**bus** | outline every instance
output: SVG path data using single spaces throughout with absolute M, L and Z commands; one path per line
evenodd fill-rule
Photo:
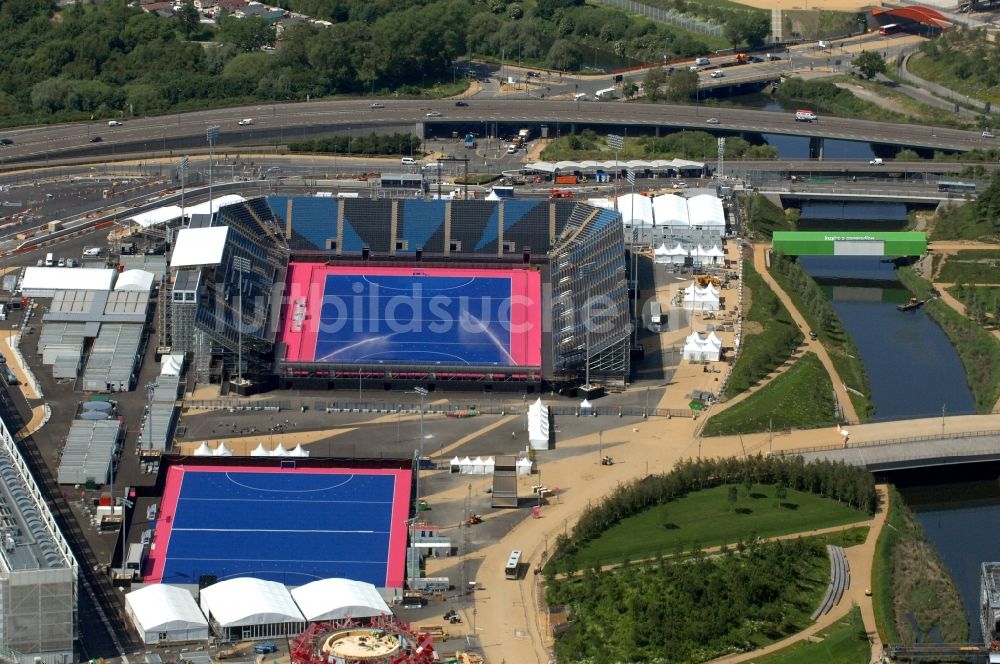
M 976 184 L 972 183 L 953 181 L 938 181 L 938 190 L 943 192 L 974 193 L 976 190 Z
M 879 27 L 878 32 L 879 35 L 889 35 L 899 31 L 901 27 L 897 24 L 893 23 L 891 24 L 887 24 Z
M 521 550 L 512 550 L 505 567 L 505 577 L 509 580 L 518 580 L 520 573 L 520 568 Z

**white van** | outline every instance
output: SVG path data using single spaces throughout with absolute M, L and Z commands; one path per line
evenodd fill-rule
M 410 157 L 405 157 L 401 158 L 401 164 L 404 165 L 415 165 L 418 163 L 414 158 Z
M 709 59 L 706 57 L 700 57 L 695 60 L 695 64 L 699 66 L 706 66 L 711 64 Z
M 55 262 L 54 254 L 52 253 L 47 253 L 45 260 L 45 266 L 53 266 Z
M 101 252 L 101 247 L 92 247 L 84 250 L 83 255 L 86 256 L 99 256 Z

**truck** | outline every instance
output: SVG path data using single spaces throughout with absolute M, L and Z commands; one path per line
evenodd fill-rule
M 472 149 L 476 147 L 476 142 L 474 134 L 470 133 L 467 133 L 464 138 L 464 146 L 468 149 Z
M 518 131 L 517 137 L 521 142 L 522 144 L 530 140 L 531 132 L 530 128 L 523 128 Z
M 814 111 L 805 109 L 800 109 L 795 111 L 795 120 L 798 122 L 812 122 L 817 120 L 818 118 L 817 114 Z
M 734 60 L 734 64 L 739 65 L 745 64 L 748 62 L 748 58 L 747 54 L 743 53 L 736 53 Z
M 578 184 L 578 177 L 575 175 L 557 175 L 554 180 L 555 184 Z
M 660 305 L 658 302 L 655 301 L 650 304 L 650 324 L 658 326 L 662 324 L 662 315 Z

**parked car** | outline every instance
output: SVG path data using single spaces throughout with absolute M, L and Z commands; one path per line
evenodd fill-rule
M 276 652 L 277 648 L 275 644 L 271 641 L 265 641 L 255 645 L 253 649 L 255 654 L 267 654 Z
M 123 126 L 123 122 L 116 120 L 111 120 L 107 123 L 109 127 L 118 127 Z
M 455 102 L 455 106 L 458 107 L 468 107 L 468 103 L 460 100 Z
M 707 123 L 710 124 L 720 124 L 720 122 L 719 118 L 713 117 L 708 119 L 707 118 Z
M 438 111 L 431 111 L 427 113 L 426 112 L 426 117 L 439 117 L 443 114 L 442 113 Z
M 98 143 L 103 141 L 101 140 L 103 140 L 101 136 L 95 136 L 91 138 L 89 142 L 92 143 Z

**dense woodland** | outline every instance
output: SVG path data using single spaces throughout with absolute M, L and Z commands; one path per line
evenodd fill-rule
M 701 37 L 637 18 L 603 6 L 584 5 L 583 0 L 541 0 L 521 4 L 504 0 L 281 0 L 286 8 L 335 23 L 330 28 L 302 22 L 286 28 L 275 51 L 259 50 L 276 42 L 275 29 L 258 17 L 240 19 L 224 15 L 217 27 L 201 24 L 189 3 L 171 20 L 150 14 L 121 0 L 112 0 L 99 4 L 74 4 L 57 11 L 53 0 L 1 0 L 0 5 L 0 123 L 5 124 L 97 117 L 116 117 L 256 101 L 303 100 L 337 94 L 384 93 L 416 94 L 435 83 L 452 83 L 459 58 L 479 57 L 570 70 L 579 69 L 595 49 L 640 62 L 703 54 L 709 48 Z
M 878 503 L 873 476 L 862 468 L 824 461 L 806 463 L 801 457 L 757 456 L 742 458 L 682 460 L 669 473 L 647 477 L 619 486 L 601 502 L 585 509 L 569 536 L 559 535 L 552 558 L 557 563 L 547 565 L 545 570 L 548 575 L 556 568 L 560 557 L 571 557 L 580 547 L 620 521 L 652 506 L 667 502 L 699 489 L 749 480 L 757 484 L 775 484 L 805 492 L 814 493 L 840 501 L 862 511 L 873 513 Z

